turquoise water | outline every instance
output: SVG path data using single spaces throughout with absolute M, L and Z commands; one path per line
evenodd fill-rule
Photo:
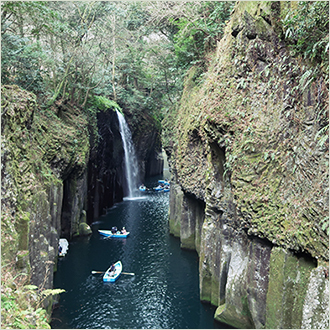
M 79 238 L 70 242 L 69 252 L 64 258 L 60 259 L 54 281 L 54 287 L 67 290 L 61 296 L 60 304 L 53 312 L 52 328 L 76 328 L 85 329 L 89 328 L 100 329 L 104 328 L 129 329 L 189 329 L 228 328 L 212 320 L 215 308 L 210 305 L 200 303 L 199 296 L 198 260 L 197 252 L 180 250 L 180 241 L 169 234 L 168 217 L 169 193 L 146 192 L 136 199 L 123 201 L 110 209 L 108 213 L 92 225 L 93 235 L 87 238 Z M 114 262 L 120 260 L 123 265 L 123 272 L 135 273 L 134 276 L 122 274 L 115 283 L 103 283 L 101 275 L 91 275 L 92 270 L 104 271 Z M 112 226 L 125 227 L 131 233 L 127 239 L 113 238 L 105 238 L 97 233 L 97 229 L 111 229 Z M 157 186 L 157 180 L 149 182 L 149 186 Z

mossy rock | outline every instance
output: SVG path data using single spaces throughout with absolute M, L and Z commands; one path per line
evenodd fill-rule
M 92 231 L 89 225 L 85 223 L 80 223 L 79 226 L 79 236 L 87 236 L 93 233 L 92 232 Z
M 229 307 L 224 304 L 219 306 L 216 310 L 214 317 L 215 320 L 219 322 L 227 324 L 235 328 L 240 329 L 251 329 L 255 328 L 250 319 L 243 311 L 239 314 L 235 308 L 234 307 L 234 306 Z

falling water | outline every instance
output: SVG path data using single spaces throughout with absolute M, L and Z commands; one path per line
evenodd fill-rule
M 132 138 L 131 132 L 129 128 L 123 115 L 118 111 L 116 111 L 118 117 L 121 135 L 123 143 L 125 158 L 125 169 L 127 181 L 128 191 L 128 198 L 136 197 L 134 193 L 138 191 L 137 189 L 138 175 L 138 166 L 133 143 Z

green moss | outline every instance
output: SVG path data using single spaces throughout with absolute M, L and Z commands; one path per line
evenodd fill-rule
M 196 249 L 195 244 L 195 233 L 192 233 L 189 237 L 181 238 L 181 248 L 194 250 Z
M 297 316 L 293 314 L 293 308 L 295 300 L 296 283 L 297 275 L 297 271 L 298 261 L 296 257 L 292 255 L 287 255 L 285 262 L 284 273 L 284 298 L 282 304 L 282 314 L 283 320 L 281 324 L 281 328 L 285 328 L 287 329 L 292 328 L 292 320 Z
M 294 303 L 292 307 L 292 318 L 291 325 L 293 329 L 297 329 L 301 328 L 303 312 L 304 303 L 309 281 L 311 271 L 316 267 L 313 262 L 303 257 L 298 259 L 298 264 L 297 277 L 295 282 L 294 299 Z
M 211 274 L 207 271 L 204 270 L 201 274 L 200 272 L 200 300 L 203 302 L 211 302 L 212 296 L 212 278 Z
M 269 37 L 272 26 L 266 22 L 264 18 L 276 21 L 277 17 L 270 8 L 271 3 L 249 2 L 240 2 L 237 6 L 227 30 L 227 34 L 220 44 L 218 54 L 205 76 L 205 82 L 197 87 L 193 78 L 198 68 L 192 68 L 187 76 L 184 90 L 177 116 L 172 122 L 176 122 L 176 127 L 172 130 L 175 162 L 178 178 L 185 190 L 195 193 L 196 189 L 191 182 L 197 180 L 206 186 L 214 179 L 211 166 L 204 166 L 207 162 L 211 164 L 209 146 L 222 143 L 227 137 L 224 169 L 231 174 L 231 182 L 238 207 L 245 212 L 244 219 L 259 235 L 283 247 L 289 247 L 295 250 L 306 250 L 312 255 L 328 259 L 328 236 L 312 224 L 317 223 L 327 215 L 327 210 L 317 206 L 317 212 L 309 215 L 310 202 L 322 199 L 326 192 L 317 188 L 327 184 L 326 167 L 322 165 L 312 170 L 314 159 L 323 164 L 324 152 L 317 153 L 313 145 L 313 136 L 309 140 L 311 145 L 310 166 L 307 162 L 304 148 L 299 145 L 306 137 L 301 127 L 301 123 L 307 120 L 307 112 L 317 110 L 299 111 L 294 122 L 283 115 L 282 105 L 277 101 L 285 96 L 284 90 L 291 84 L 286 75 L 286 66 L 299 67 L 298 62 L 287 54 L 285 59 L 278 56 Z M 234 39 L 228 36 L 235 26 L 247 24 L 245 20 L 250 20 L 251 25 L 264 41 Z M 247 48 L 256 52 L 264 53 L 267 58 L 267 70 L 258 73 L 252 58 L 249 70 L 245 70 L 246 64 Z M 295 95 L 289 98 L 300 109 L 304 109 L 304 94 L 300 96 Z M 236 88 L 243 80 L 246 87 Z M 305 72 L 298 72 L 295 81 Z M 260 101 L 260 95 L 264 95 L 262 105 Z M 304 166 L 296 167 L 296 161 Z M 311 172 L 305 173 L 308 166 Z M 245 12 L 252 16 L 245 17 Z
M 295 256 L 278 248 L 274 248 L 271 253 L 270 266 L 269 281 L 266 304 L 266 328 L 276 329 L 277 328 L 300 328 L 301 326 L 302 314 L 303 306 L 311 270 L 315 267 L 312 261 L 304 258 L 299 259 Z
M 180 234 L 181 226 L 180 222 L 179 222 L 174 219 L 170 218 L 169 221 L 169 223 L 170 233 L 176 237 L 180 237 Z
M 18 267 L 18 269 L 24 269 L 27 274 L 29 274 L 30 270 L 29 252 L 28 250 L 22 250 L 24 251 L 19 251 L 17 254 L 17 258 L 16 267 Z
M 278 248 L 274 248 L 271 253 L 269 275 L 269 281 L 266 302 L 266 328 L 270 329 L 274 329 L 281 328 L 282 312 L 282 304 L 284 285 L 284 270 L 285 258 L 286 254 L 283 249 Z
M 16 264 L 16 272 L 22 270 L 26 273 L 30 273 L 29 238 L 31 233 L 35 234 L 36 225 L 40 235 L 49 234 L 51 224 L 49 220 L 55 211 L 49 204 L 49 190 L 55 186 L 61 186 L 63 178 L 68 176 L 72 172 L 79 174 L 85 171 L 89 155 L 89 140 L 88 125 L 86 115 L 78 108 L 69 106 L 65 107 L 61 118 L 56 115 L 59 111 L 55 106 L 48 109 L 40 109 L 33 94 L 22 90 L 15 86 L 2 86 L 1 100 L 2 108 L 2 167 L 6 177 L 2 205 L 1 238 L 2 265 L 9 264 Z M 41 262 L 52 261 L 53 255 L 41 250 L 38 258 Z M 47 323 L 43 321 L 42 327 L 50 327 Z
M 219 297 L 220 291 L 220 281 L 218 280 L 213 276 L 212 275 L 211 290 L 211 304 L 215 306 L 217 306 L 219 305 L 220 295 Z
M 249 317 L 247 317 L 246 312 L 242 311 L 242 313 L 238 315 L 236 308 L 231 305 L 226 304 L 219 306 L 216 311 L 214 316 L 215 320 L 229 325 L 235 328 L 240 329 L 250 329 L 254 328 L 254 326 L 251 322 Z
M 18 213 L 16 217 L 18 218 L 17 223 L 17 230 L 19 237 L 18 249 L 23 250 L 28 250 L 29 242 L 29 229 L 30 213 L 28 212 L 24 212 L 22 213 Z

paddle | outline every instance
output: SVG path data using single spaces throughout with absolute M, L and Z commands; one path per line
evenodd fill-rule
M 94 270 L 90 273 L 95 274 L 101 274 L 106 272 L 104 271 L 94 271 Z M 121 272 L 121 274 L 127 275 L 131 275 L 133 276 L 136 274 L 134 273 Z

